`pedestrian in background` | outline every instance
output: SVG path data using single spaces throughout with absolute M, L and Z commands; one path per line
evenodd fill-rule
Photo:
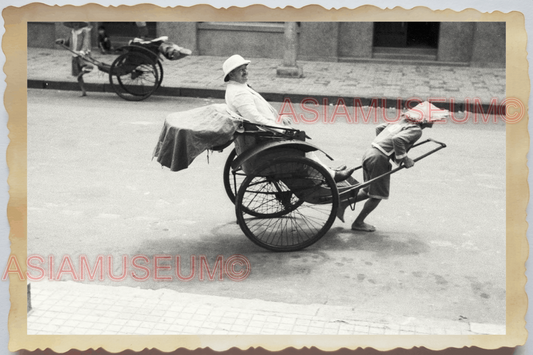
M 57 39 L 54 43 L 65 45 L 75 52 L 73 55 L 71 62 L 72 72 L 72 76 L 75 76 L 82 91 L 82 96 L 87 96 L 84 84 L 83 75 L 93 70 L 93 66 L 85 61 L 84 61 L 82 57 L 90 53 L 90 34 L 91 28 L 87 22 L 63 22 L 64 25 L 72 29 L 69 37 L 65 39 Z
M 111 42 L 105 30 L 104 26 L 100 25 L 98 28 L 98 46 L 102 54 L 105 54 L 112 49 Z
M 138 29 L 139 37 L 143 39 L 147 38 L 148 36 L 148 30 L 146 22 L 135 22 L 136 25 Z

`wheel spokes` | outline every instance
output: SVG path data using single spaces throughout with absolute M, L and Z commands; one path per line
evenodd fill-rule
M 276 250 L 295 250 L 313 243 L 329 229 L 334 219 L 338 201 L 338 194 L 333 180 L 327 171 L 316 163 L 302 157 L 289 162 L 275 163 L 267 167 L 255 175 L 247 178 L 240 189 L 237 210 L 241 217 L 240 223 L 247 236 L 261 245 Z M 331 194 L 336 194 L 334 199 Z

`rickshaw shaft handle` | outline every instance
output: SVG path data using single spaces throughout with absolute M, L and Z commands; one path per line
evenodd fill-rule
M 419 161 L 428 156 L 446 147 L 446 144 L 436 141 L 432 139 L 428 139 L 412 146 L 412 148 L 426 143 L 431 142 L 438 144 L 439 146 L 432 150 L 412 160 L 415 162 Z M 402 165 L 390 171 L 372 179 L 358 185 L 353 187 L 359 189 L 369 185 L 373 182 L 396 172 L 405 168 L 406 166 Z M 358 166 L 356 170 L 362 167 L 363 166 Z

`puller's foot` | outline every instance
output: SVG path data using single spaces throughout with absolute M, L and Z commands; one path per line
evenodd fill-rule
M 369 224 L 365 223 L 364 222 L 360 224 L 354 222 L 351 227 L 351 229 L 355 231 L 373 232 L 377 229 L 375 227 Z

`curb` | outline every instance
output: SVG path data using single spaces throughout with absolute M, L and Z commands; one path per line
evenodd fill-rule
M 315 100 L 320 103 L 337 103 L 342 99 L 347 107 L 354 107 L 354 100 L 359 100 L 356 106 L 371 106 L 377 108 L 396 108 L 399 101 L 401 100 L 401 106 L 405 108 L 410 99 L 405 98 L 361 97 L 355 97 L 328 95 L 312 94 L 307 95 L 295 93 L 276 93 L 262 92 L 261 94 L 267 101 L 282 102 L 288 100 L 293 103 L 302 101 L 305 99 Z M 506 114 L 506 106 L 499 103 L 495 105 L 483 103 L 475 105 L 471 102 L 454 102 L 447 101 L 443 102 L 433 102 L 434 106 L 454 112 L 461 112 L 468 111 L 477 114 L 487 115 L 491 113 L 503 116 Z M 159 96 L 190 97 L 224 99 L 225 95 L 225 91 L 220 89 L 212 89 L 185 87 L 159 87 L 154 95 Z M 27 89 L 44 89 L 74 91 L 78 91 L 79 87 L 76 82 L 39 80 L 33 79 L 27 79 Z M 85 83 L 86 91 L 91 92 L 115 93 L 113 87 L 108 83 L 103 84 L 89 83 Z

